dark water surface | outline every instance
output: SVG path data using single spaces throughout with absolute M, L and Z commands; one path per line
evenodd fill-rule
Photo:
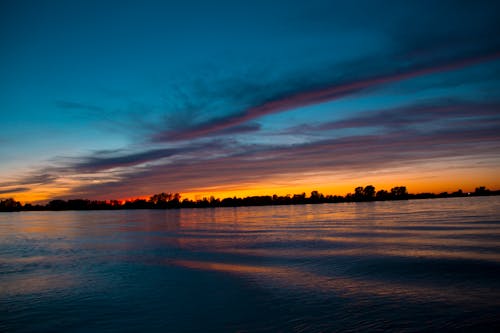
M 0 214 L 0 332 L 227 332 L 270 332 L 467 330 L 472 331 L 497 331 L 500 327 L 500 197 L 421 200 L 390 202 L 181 210 L 30 212 Z

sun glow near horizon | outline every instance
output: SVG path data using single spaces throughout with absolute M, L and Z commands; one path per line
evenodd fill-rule
M 0 197 L 13 197 L 24 202 L 44 202 L 54 199 L 87 198 L 91 200 L 146 198 L 160 192 L 180 193 L 187 198 L 296 194 L 316 190 L 325 194 L 344 195 L 356 187 L 369 185 L 388 190 L 395 186 L 406 186 L 410 192 L 472 191 L 478 186 L 500 189 L 500 75 L 500 23 L 491 2 L 423 4 L 419 1 L 392 2 L 377 16 L 370 0 L 355 3 L 287 1 L 287 5 L 270 1 L 241 5 L 214 2 L 200 12 L 181 2 L 131 2 L 120 7 L 120 15 L 110 15 L 112 2 L 97 7 L 86 2 L 39 2 L 32 6 L 8 0 L 0 11 L 2 27 L 0 64 Z
M 425 166 L 420 165 L 417 171 L 410 172 L 412 169 L 408 167 L 375 171 L 341 173 L 333 173 L 325 172 L 278 175 L 274 177 L 267 177 L 260 181 L 228 184 L 223 185 L 188 189 L 173 189 L 166 186 L 152 186 L 146 183 L 143 189 L 131 189 L 127 192 L 119 193 L 105 193 L 98 195 L 87 195 L 83 193 L 74 193 L 67 183 L 60 187 L 42 186 L 31 191 L 12 193 L 2 197 L 12 197 L 24 203 L 45 203 L 55 198 L 68 199 L 82 198 L 92 200 L 112 200 L 129 201 L 139 199 L 147 199 L 154 194 L 163 192 L 170 193 L 181 193 L 181 199 L 199 200 L 212 197 L 217 198 L 277 195 L 282 196 L 306 193 L 308 197 L 312 191 L 317 191 L 325 195 L 345 195 L 353 192 L 355 187 L 371 185 L 377 189 L 390 191 L 395 186 L 406 186 L 410 193 L 430 193 L 453 192 L 460 189 L 465 192 L 473 192 L 476 187 L 483 186 L 495 190 L 500 188 L 500 181 L 496 177 L 495 171 L 488 168 L 476 168 L 474 174 L 465 164 L 455 168 L 447 168 L 443 165 L 434 164 Z M 79 185 L 75 181 L 72 186 Z

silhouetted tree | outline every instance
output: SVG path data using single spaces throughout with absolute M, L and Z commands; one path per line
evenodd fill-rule
M 47 206 L 50 210 L 65 210 L 67 209 L 67 205 L 66 201 L 62 200 L 53 200 L 49 202 Z
M 354 195 L 351 196 L 347 195 L 346 198 L 356 201 L 367 201 L 374 200 L 375 196 L 375 187 L 371 185 L 368 185 L 364 188 L 360 186 L 354 189 Z
M 181 195 L 179 193 L 175 193 L 173 196 L 172 200 L 171 198 L 171 202 L 172 202 L 177 205 L 180 203 Z
M 409 194 L 405 186 L 393 187 L 390 192 L 383 190 L 376 192 L 374 186 L 368 185 L 364 187 L 356 187 L 353 194 L 349 193 L 344 196 L 323 195 L 317 191 L 312 191 L 310 197 L 306 197 L 306 193 L 291 195 L 279 196 L 275 194 L 271 196 L 254 196 L 242 198 L 235 197 L 220 199 L 213 196 L 195 201 L 187 199 L 181 200 L 181 195 L 177 193 L 173 194 L 164 192 L 151 196 L 149 200 L 139 199 L 123 203 L 117 200 L 103 201 L 92 201 L 84 199 L 60 200 L 53 200 L 45 205 L 37 205 L 27 204 L 23 205 L 12 198 L 0 200 L 0 211 L 15 211 L 24 210 L 28 211 L 37 210 L 91 210 L 114 209 L 148 209 L 152 208 L 159 209 L 188 208 L 223 207 L 277 205 L 285 205 L 346 202 L 376 200 L 389 200 L 418 199 L 455 197 L 466 196 L 461 189 L 453 193 L 443 192 L 439 194 L 427 193 Z M 471 195 L 500 195 L 500 190 L 492 191 L 480 185 Z
M 302 204 L 306 202 L 306 194 L 304 193 L 300 194 L 294 194 L 292 198 L 292 202 L 296 204 Z
M 363 190 L 363 195 L 364 199 L 369 200 L 373 200 L 375 196 L 375 187 L 371 185 L 367 185 Z
M 354 189 L 354 195 L 355 199 L 360 200 L 364 199 L 363 198 L 363 187 L 359 186 Z
M 17 211 L 21 210 L 22 206 L 20 202 L 17 201 L 12 198 L 8 198 L 4 200 L 1 200 L 0 203 L 0 211 L 4 211 L 8 212 Z
M 384 190 L 378 190 L 376 194 L 376 199 L 379 200 L 386 200 L 390 199 L 390 195 L 388 191 Z
M 149 198 L 149 202 L 150 202 L 155 205 L 160 205 L 165 203 L 168 202 L 169 194 L 162 192 L 163 193 L 153 195 Z
M 407 199 L 408 194 L 405 186 L 399 186 L 391 189 L 391 196 L 395 199 Z
M 484 186 L 480 186 L 475 189 L 474 195 L 482 196 L 490 194 L 490 190 L 489 190 Z
M 89 200 L 79 199 L 72 199 L 74 200 L 68 200 L 66 203 L 66 205 L 65 209 L 74 210 L 85 210 L 90 208 L 90 202 Z
M 311 203 L 319 203 L 324 201 L 324 195 L 315 190 L 316 191 L 312 191 L 311 194 L 310 198 L 309 198 Z

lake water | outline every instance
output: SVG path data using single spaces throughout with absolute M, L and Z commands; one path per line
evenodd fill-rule
M 497 331 L 500 327 L 500 197 L 485 197 L 362 203 L 205 209 L 118 211 L 84 211 L 0 213 L 0 332 L 240 332 L 398 331 L 444 330 Z

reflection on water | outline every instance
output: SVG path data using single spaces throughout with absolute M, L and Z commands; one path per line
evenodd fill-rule
M 416 330 L 493 330 L 500 322 L 500 197 L 485 197 L 393 202 L 291 206 L 252 207 L 163 211 L 41 212 L 0 214 L 0 331 L 215 331 L 269 331 Z

